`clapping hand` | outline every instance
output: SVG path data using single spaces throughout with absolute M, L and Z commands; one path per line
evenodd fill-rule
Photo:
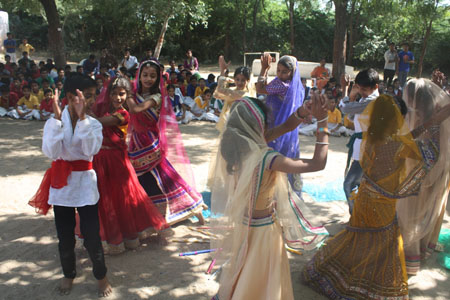
M 74 97 L 74 107 L 75 111 L 78 116 L 80 120 L 84 120 L 86 116 L 86 102 L 85 98 L 83 94 L 80 90 L 76 89 L 77 96 Z
M 261 69 L 265 71 L 270 69 L 270 63 L 272 62 L 272 58 L 270 54 L 268 53 L 264 53 L 262 57 L 261 55 Z
M 221 73 L 221 74 L 219 75 L 224 76 L 226 71 L 229 67 L 229 66 L 231 63 L 231 61 L 230 60 L 227 64 L 226 62 L 223 55 L 219 56 L 219 66 Z
M 54 92 L 54 96 L 52 101 L 52 105 L 54 114 L 54 118 L 58 120 L 61 120 L 61 108 L 59 104 L 59 100 L 60 94 L 59 90 L 56 88 Z
M 327 118 L 328 114 L 328 106 L 327 99 L 325 94 L 319 94 L 319 92 L 314 92 L 311 97 L 312 101 L 311 108 L 312 115 L 319 121 Z

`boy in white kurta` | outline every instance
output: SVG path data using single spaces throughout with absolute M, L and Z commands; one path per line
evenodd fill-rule
M 55 117 L 48 120 L 44 127 L 42 150 L 44 154 L 53 160 L 51 169 L 45 175 L 39 191 L 29 204 L 42 209 L 42 205 L 54 205 L 55 223 L 59 242 L 58 246 L 64 277 L 59 288 L 60 294 L 69 294 L 76 274 L 75 253 L 75 208 L 80 216 L 80 228 L 84 238 L 84 245 L 88 252 L 93 265 L 93 273 L 98 282 L 99 296 L 106 296 L 111 293 L 111 288 L 106 277 L 106 269 L 103 250 L 99 233 L 99 224 L 97 203 L 99 199 L 96 174 L 92 167 L 93 156 L 100 150 L 102 143 L 102 124 L 86 114 L 86 109 L 95 99 L 95 81 L 86 76 L 80 75 L 72 75 L 66 79 L 64 87 L 68 101 L 66 108 L 61 112 L 58 104 L 59 92 L 55 91 L 54 107 Z M 48 200 L 37 199 L 44 192 L 49 191 L 46 196 Z

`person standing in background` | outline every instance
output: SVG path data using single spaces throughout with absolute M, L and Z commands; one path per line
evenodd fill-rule
M 385 61 L 384 70 L 384 74 L 383 79 L 384 83 L 387 83 L 387 86 L 391 85 L 395 75 L 396 71 L 398 68 L 398 64 L 399 58 L 397 53 L 395 49 L 395 43 L 391 42 L 389 45 L 389 50 L 386 51 L 384 55 Z
M 403 43 L 402 46 L 403 50 L 399 51 L 398 55 L 399 59 L 398 67 L 397 71 L 397 75 L 399 79 L 400 83 L 400 87 L 403 88 L 407 80 L 408 74 L 410 70 L 410 65 L 415 63 L 413 54 L 410 50 L 409 52 L 409 47 L 408 43 Z

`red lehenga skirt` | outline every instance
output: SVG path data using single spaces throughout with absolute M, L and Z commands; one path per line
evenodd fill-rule
M 103 146 L 100 152 L 94 157 L 93 166 L 98 178 L 98 186 L 100 197 L 98 208 L 100 227 L 100 234 L 106 253 L 114 254 L 122 252 L 127 248 L 135 248 L 140 245 L 140 240 L 146 238 L 151 234 L 166 228 L 168 226 L 163 216 L 149 198 L 139 182 L 133 167 L 130 162 L 126 148 L 122 148 Z M 77 225 L 77 233 L 80 237 L 79 231 Z

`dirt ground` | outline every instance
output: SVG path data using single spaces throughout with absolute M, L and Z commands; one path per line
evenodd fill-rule
M 59 296 L 54 290 L 62 276 L 58 256 L 55 229 L 51 212 L 45 217 L 36 214 L 27 203 L 38 187 L 44 172 L 51 162 L 41 153 L 41 142 L 43 122 L 31 121 L 18 121 L 2 118 L 0 124 L 0 299 L 96 299 L 96 286 L 87 254 L 82 247 L 77 248 L 77 266 L 78 274 L 72 292 L 69 296 Z M 107 256 L 108 276 L 115 290 L 110 299 L 208 299 L 216 293 L 218 286 L 217 281 L 205 273 L 211 259 L 208 254 L 183 257 L 177 256 L 181 252 L 210 248 L 208 244 L 192 243 L 171 243 L 167 246 L 160 246 L 151 239 L 135 251 L 129 251 L 117 256 Z M 195 122 L 181 127 L 185 146 L 192 163 L 198 191 L 204 191 L 210 155 L 216 145 L 217 132 L 211 123 Z M 412 299 L 450 299 L 450 286 L 449 273 L 437 265 L 435 253 L 420 274 L 410 279 Z M 325 170 L 304 176 L 305 182 L 328 182 L 342 177 L 345 164 L 347 138 L 332 138 L 328 162 Z M 325 223 L 330 233 L 335 234 L 342 229 L 348 218 L 347 207 L 344 201 L 318 203 L 310 200 L 309 204 L 319 220 Z M 289 253 L 292 277 L 296 299 L 325 299 L 301 283 L 299 279 L 303 265 L 311 258 L 312 254 L 297 255 Z M 174 226 L 175 237 L 202 237 L 187 227 L 195 224 L 188 220 Z M 301 136 L 301 152 L 306 156 L 312 156 L 314 138 Z M 450 229 L 450 219 L 447 214 L 443 226 Z

